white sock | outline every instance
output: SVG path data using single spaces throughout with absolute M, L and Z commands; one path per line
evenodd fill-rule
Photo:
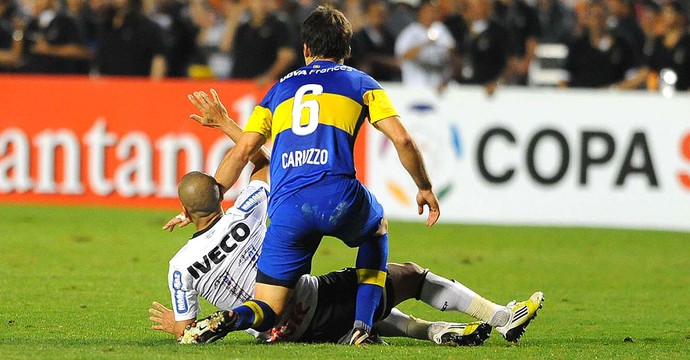
M 428 271 L 423 283 L 420 294 L 420 300 L 442 311 L 451 310 L 462 312 L 487 323 L 492 326 L 504 326 L 507 322 L 509 318 L 509 310 L 504 306 L 498 305 L 485 299 L 467 287 L 457 282 L 446 279 Z
M 374 324 L 375 329 L 380 336 L 387 337 L 407 337 L 424 340 L 428 340 L 428 329 L 431 323 L 405 314 L 396 308 L 393 308 L 390 315 L 384 319 Z

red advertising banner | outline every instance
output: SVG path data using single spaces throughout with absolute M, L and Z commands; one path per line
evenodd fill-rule
M 233 146 L 232 142 L 216 130 L 204 128 L 189 118 L 189 114 L 197 112 L 185 96 L 194 91 L 216 89 L 231 116 L 243 125 L 267 89 L 258 87 L 251 82 L 230 81 L 210 82 L 175 80 L 152 82 L 146 79 L 93 79 L 78 77 L 64 77 L 0 76 L 0 202 L 44 203 L 177 208 L 176 186 L 180 177 L 188 171 L 197 170 L 213 173 L 226 152 Z M 356 152 L 359 176 L 363 176 L 364 162 L 363 139 L 359 139 Z M 226 196 L 233 199 L 247 176 Z

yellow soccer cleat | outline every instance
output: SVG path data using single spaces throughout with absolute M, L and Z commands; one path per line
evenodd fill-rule
M 489 338 L 492 328 L 489 324 L 482 322 L 461 323 L 435 322 L 430 325 L 428 332 L 428 337 L 434 342 L 439 345 L 462 346 L 478 346 L 483 344 L 485 340 Z
M 529 324 L 537 315 L 538 310 L 543 307 L 544 297 L 542 292 L 535 292 L 529 299 L 521 302 L 512 301 L 507 306 L 510 312 L 510 317 L 506 325 L 500 327 L 496 327 L 496 329 L 507 341 L 517 343 L 518 341 L 524 333 L 526 328 Z

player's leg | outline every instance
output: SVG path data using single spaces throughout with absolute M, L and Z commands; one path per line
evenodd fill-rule
M 306 223 L 299 217 L 285 217 L 283 213 L 275 211 L 267 231 L 257 265 L 257 282 L 253 299 L 246 302 L 241 306 L 232 310 L 238 316 L 235 330 L 243 330 L 251 328 L 260 332 L 269 330 L 281 315 L 294 287 L 301 276 L 310 272 L 313 255 L 321 240 L 321 235 L 311 234 Z
M 371 334 L 374 313 L 379 304 L 379 300 L 382 296 L 387 274 L 388 243 L 387 224 L 385 217 L 381 222 L 381 226 L 373 238 L 360 246 L 358 252 L 356 260 L 356 269 L 358 277 L 358 289 L 357 294 L 355 320 L 353 326 L 353 333 L 357 329 L 364 329 L 367 333 Z M 348 340 L 348 344 L 356 341 L 353 336 Z
M 388 316 L 382 320 L 375 323 L 375 327 L 377 334 L 383 337 L 406 337 L 423 340 L 429 340 L 439 345 L 464 346 L 478 346 L 483 344 L 485 340 L 489 338 L 491 331 L 491 326 L 483 322 L 459 323 L 440 321 L 433 322 L 414 317 L 406 314 L 394 307 Z
M 389 276 L 395 290 L 393 301 L 394 306 L 405 300 L 413 298 L 420 300 L 442 311 L 451 310 L 462 312 L 483 321 L 496 328 L 506 340 L 514 342 L 518 340 L 531 320 L 536 317 L 538 309 L 542 306 L 543 296 L 541 292 L 534 293 L 530 299 L 520 302 L 512 302 L 506 306 L 496 304 L 482 297 L 472 290 L 460 283 L 437 275 L 413 263 L 389 264 Z
M 359 246 L 356 262 L 356 270 L 358 278 L 358 284 L 355 319 L 352 330 L 341 339 L 341 343 L 350 344 L 359 344 L 371 335 L 374 313 L 378 306 L 386 283 L 388 250 L 388 232 L 387 222 L 383 214 L 383 208 L 369 191 L 357 181 L 353 179 L 345 193 L 345 198 L 349 197 L 353 200 L 349 207 L 350 211 L 342 217 L 343 221 L 338 225 L 333 234 L 344 241 L 349 246 Z
M 394 300 L 394 305 L 411 298 L 420 300 L 439 310 L 444 311 L 448 310 L 462 312 L 480 320 L 488 323 L 492 326 L 500 326 L 505 325 L 509 317 L 509 311 L 506 306 L 498 305 L 484 298 L 460 283 L 437 275 L 411 262 L 403 264 L 389 264 L 389 273 L 395 289 Z

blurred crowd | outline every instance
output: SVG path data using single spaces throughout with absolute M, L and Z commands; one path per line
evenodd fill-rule
M 260 85 L 269 84 L 303 63 L 300 24 L 316 6 L 327 2 L 342 10 L 351 22 L 353 29 L 352 54 L 346 63 L 367 72 L 380 81 L 399 81 L 414 86 L 432 86 L 441 90 L 450 82 L 483 85 L 490 94 L 500 84 L 527 85 L 540 44 L 560 44 L 565 50 L 561 65 L 564 75 L 556 84 L 564 87 L 656 89 L 665 84 L 684 91 L 690 87 L 690 38 L 687 21 L 687 0 L 329 0 L 0 0 L 0 73 L 89 74 L 132 76 L 234 79 L 252 79 Z

